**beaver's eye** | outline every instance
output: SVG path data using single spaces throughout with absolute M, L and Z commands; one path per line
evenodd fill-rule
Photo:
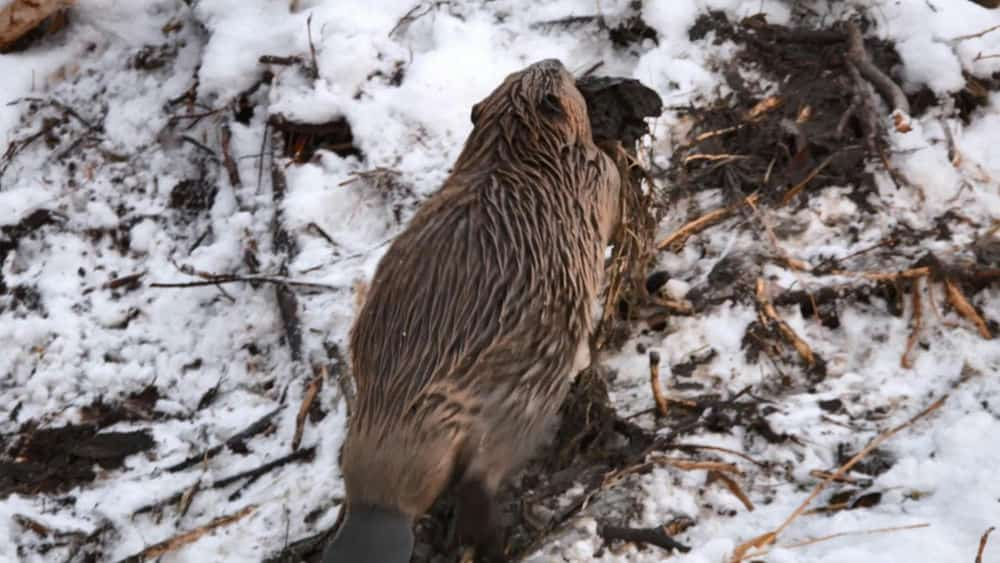
M 558 96 L 550 93 L 542 97 L 540 104 L 540 108 L 543 113 L 551 117 L 562 115 L 563 110 Z
M 472 108 L 470 118 L 473 125 L 477 124 L 480 114 L 480 104 L 476 103 Z

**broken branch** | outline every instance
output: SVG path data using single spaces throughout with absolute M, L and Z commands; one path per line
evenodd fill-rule
M 738 204 L 712 211 L 686 224 L 657 244 L 656 249 L 661 251 L 670 247 L 675 252 L 680 250 L 689 237 L 702 231 L 709 227 L 730 217 L 742 206 L 755 204 L 760 197 L 756 194 L 751 194 Z
M 848 61 L 856 67 L 863 77 L 875 87 L 892 107 L 894 113 L 899 112 L 903 115 L 895 115 L 897 130 L 901 132 L 909 131 L 909 126 L 904 117 L 910 114 L 909 102 L 901 88 L 873 64 L 866 50 L 859 26 L 852 21 L 847 23 Z
M 633 543 L 643 543 L 657 546 L 666 550 L 676 550 L 682 553 L 690 552 L 690 548 L 676 541 L 667 534 L 664 526 L 642 529 L 605 525 L 600 528 L 599 533 L 606 542 L 617 540 Z

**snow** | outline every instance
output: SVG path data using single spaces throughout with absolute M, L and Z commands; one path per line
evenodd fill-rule
M 0 498 L 0 561 L 47 561 L 63 548 L 41 555 L 13 515 L 25 515 L 55 529 L 91 532 L 108 520 L 118 533 L 104 545 L 107 561 L 118 560 L 177 533 L 254 504 L 256 512 L 160 559 L 165 562 L 262 560 L 292 540 L 330 527 L 344 492 L 336 466 L 346 413 L 332 376 L 317 399 L 328 415 L 318 424 L 306 423 L 302 444 L 316 449 L 315 459 L 270 472 L 231 499 L 239 485 L 200 491 L 185 516 L 133 517 L 135 509 L 259 465 L 289 453 L 295 415 L 312 374 L 290 356 L 271 287 L 237 284 L 177 289 L 151 288 L 151 282 L 191 281 L 179 266 L 215 273 L 246 272 L 246 253 L 254 253 L 265 275 L 280 271 L 269 233 L 274 210 L 267 166 L 259 188 L 257 162 L 267 112 L 311 123 L 346 117 L 364 160 L 321 151 L 311 162 L 286 168 L 288 191 L 281 210 L 299 248 L 287 276 L 338 288 L 299 294 L 306 361 L 325 364 L 328 344 L 345 350 L 359 284 L 370 278 L 387 243 L 413 213 L 415 203 L 439 187 L 471 127 L 468 111 L 508 73 L 540 58 L 559 57 L 574 71 L 604 60 L 600 72 L 631 75 L 657 89 L 670 108 L 716 100 L 728 92 L 721 74 L 737 49 L 731 42 L 689 38 L 688 28 L 708 10 L 722 10 L 733 20 L 764 12 L 773 24 L 793 18 L 790 3 L 773 0 L 683 0 L 643 2 L 643 15 L 660 39 L 618 50 L 593 24 L 567 30 L 534 23 L 599 11 L 612 23 L 625 16 L 630 2 L 504 0 L 479 4 L 423 4 L 394 0 L 372 10 L 370 1 L 201 0 L 193 10 L 174 0 L 79 0 L 69 29 L 18 53 L 0 55 L 0 144 L 25 139 L 41 127 L 20 97 L 55 98 L 103 126 L 98 142 L 76 155 L 73 169 L 50 156 L 69 147 L 81 130 L 74 130 L 53 149 L 34 142 L 0 178 L 0 226 L 11 226 L 37 209 L 55 210 L 67 220 L 23 239 L 0 266 L 6 285 L 37 288 L 45 314 L 0 305 L 0 431 L 4 438 L 32 419 L 53 427 L 81 419 L 80 409 L 99 398 L 119 400 L 154 383 L 161 393 L 154 421 L 118 423 L 112 430 L 153 428 L 156 451 L 127 458 L 126 465 L 62 495 Z M 856 451 L 881 431 L 909 418 L 945 392 L 951 397 L 940 410 L 884 445 L 894 464 L 871 485 L 884 496 L 876 507 L 801 518 L 782 535 L 767 561 L 972 561 L 981 532 L 1000 523 L 1000 448 L 994 447 L 1000 430 L 1000 340 L 985 341 L 955 313 L 942 313 L 952 329 L 925 313 L 925 334 L 909 371 L 899 367 L 909 322 L 864 305 L 843 309 L 838 329 L 828 329 L 789 306 L 779 312 L 829 363 L 825 381 L 778 392 L 780 375 L 765 361 L 748 364 L 741 346 L 746 327 L 758 317 L 753 306 L 728 301 L 699 316 L 672 318 L 665 333 L 638 334 L 606 363 L 618 373 L 611 395 L 619 412 L 638 413 L 651 407 L 646 356 L 635 351 L 637 342 L 662 354 L 664 382 L 674 381 L 669 367 L 711 348 L 718 354 L 690 379 L 728 395 L 750 386 L 774 401 L 773 429 L 796 436 L 795 444 L 774 445 L 749 435 L 700 434 L 689 441 L 734 449 L 771 465 L 766 471 L 735 459 L 756 511 L 748 512 L 726 489 L 705 485 L 705 472 L 659 467 L 630 481 L 642 508 L 627 524 L 654 527 L 683 514 L 698 524 L 676 538 L 693 549 L 672 561 L 720 563 L 742 542 L 775 528 L 802 502 L 815 482 L 809 471 L 836 467 L 839 444 Z M 964 73 L 986 77 L 1000 68 L 1000 42 L 1000 31 L 958 40 L 1000 23 L 1000 13 L 964 0 L 882 1 L 866 9 L 875 36 L 895 41 L 907 90 L 926 86 L 939 96 L 941 107 L 913 120 L 913 132 L 893 134 L 893 162 L 915 185 L 899 188 L 875 167 L 882 215 L 867 218 L 850 248 L 840 241 L 860 211 L 842 188 L 828 188 L 790 220 L 798 230 L 781 239 L 784 250 L 801 259 L 850 254 L 877 242 L 899 223 L 922 229 L 951 209 L 986 227 L 1000 220 L 1000 93 L 966 123 L 950 115 L 948 95 L 965 87 Z M 266 68 L 277 76 L 247 123 L 232 123 L 232 147 L 243 185 L 232 186 L 224 172 L 205 174 L 199 150 L 170 131 L 168 104 L 196 85 L 200 111 L 223 107 L 258 81 Z M 721 228 L 698 235 L 702 247 L 660 254 L 658 268 L 670 273 L 666 294 L 680 300 L 704 282 L 715 263 L 761 244 L 741 230 Z M 589 511 L 560 533 L 528 561 L 660 562 L 664 553 L 653 548 L 604 549 L 596 531 L 605 514 Z M 250 440 L 247 453 L 226 452 L 186 473 L 163 470 L 233 435 L 278 406 L 273 432 Z M 189 214 L 167 207 L 175 184 L 200 179 L 219 190 L 208 211 Z M 669 109 L 654 124 L 653 161 L 665 164 L 688 124 L 682 112 Z M 311 58 L 307 25 L 315 45 L 318 78 L 307 78 L 292 67 L 259 64 L 261 54 Z M 169 45 L 177 54 L 152 72 L 128 64 L 144 45 Z M 884 420 L 860 425 L 852 417 L 827 414 L 816 402 L 839 397 L 852 416 L 887 407 Z M 957 227 L 951 240 L 925 242 L 925 250 L 959 255 L 978 233 Z M 926 528 L 838 538 L 802 547 L 780 547 L 829 534 L 927 523 Z M 181 132 L 219 152 L 218 123 L 211 117 Z M 1000 290 L 993 286 L 973 299 L 987 317 L 1000 320 Z M 815 12 L 831 21 L 857 9 L 854 3 L 816 2 Z M 388 189 L 355 174 L 378 167 L 399 172 Z M 106 289 L 107 281 L 141 272 L 143 285 L 134 291 Z M 800 283 L 794 272 L 768 266 L 776 290 Z M 685 223 L 684 205 L 664 216 L 661 235 Z M 949 127 L 962 160 L 952 166 L 943 127 Z M 718 192 L 694 196 L 702 210 L 719 205 Z M 218 398 L 206 409 L 197 404 L 218 383 Z M 1000 561 L 1000 548 L 992 546 L 984 561 Z M 417 16 L 400 27 L 396 23 L 415 7 Z

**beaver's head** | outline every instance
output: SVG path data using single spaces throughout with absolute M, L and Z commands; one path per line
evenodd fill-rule
M 534 148 L 556 147 L 580 142 L 592 143 L 591 130 L 585 100 L 576 85 L 573 75 L 557 59 L 547 59 L 535 63 L 517 72 L 511 74 L 487 97 L 473 107 L 471 117 L 475 128 L 466 145 L 491 144 L 496 141 L 529 145 L 543 144 Z M 486 147 L 476 146 L 480 150 Z

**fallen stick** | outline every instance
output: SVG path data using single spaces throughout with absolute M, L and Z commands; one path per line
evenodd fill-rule
M 729 473 L 740 474 L 738 467 L 734 464 L 725 462 L 702 460 L 672 458 L 665 456 L 650 456 L 648 459 L 650 464 L 657 465 L 668 465 L 684 471 L 707 470 L 722 473 Z
M 676 541 L 667 534 L 663 526 L 643 529 L 604 525 L 599 528 L 599 535 L 607 542 L 619 540 L 631 543 L 641 543 L 653 545 L 669 551 L 674 550 L 683 553 L 689 552 L 690 548 Z
M 325 366 L 320 366 L 319 371 L 314 377 L 307 389 L 298 413 L 296 419 L 296 426 L 292 442 L 292 451 L 298 450 L 304 429 L 305 420 L 312 405 L 326 378 L 326 370 Z
M 246 478 L 254 480 L 276 468 L 298 460 L 309 457 L 315 454 L 315 448 L 311 447 L 293 452 L 252 469 L 215 481 L 211 486 L 213 488 L 222 488 L 236 481 Z
M 709 227 L 726 219 L 735 213 L 742 205 L 751 204 L 755 204 L 760 197 L 756 194 L 751 194 L 738 204 L 712 211 L 686 224 L 676 231 L 661 241 L 656 246 L 657 250 L 661 251 L 671 246 L 675 252 L 680 250 L 683 246 L 687 238 L 704 230 Z
M 669 410 L 669 406 L 665 397 L 660 380 L 659 366 L 660 360 L 659 352 L 654 351 L 649 351 L 649 362 L 650 384 L 659 415 L 663 417 L 667 416 Z
M 146 548 L 138 553 L 120 560 L 118 563 L 140 563 L 157 558 L 165 554 L 179 549 L 196 541 L 208 533 L 218 528 L 230 525 L 242 519 L 256 510 L 256 505 L 250 505 L 234 514 L 217 518 L 205 525 L 196 529 L 185 532 Z
M 657 296 L 652 296 L 652 302 L 657 306 L 662 307 L 673 313 L 680 315 L 691 315 L 694 311 L 692 304 L 687 301 L 678 301 Z
M 905 349 L 901 359 L 901 366 L 905 369 L 910 369 L 914 366 L 910 356 L 919 338 L 922 326 L 922 305 L 920 281 L 924 278 L 914 278 L 912 293 L 911 331 L 907 341 Z
M 896 434 L 912 425 L 921 419 L 929 415 L 941 407 L 947 399 L 949 395 L 944 395 L 918 414 L 903 423 L 884 432 L 878 436 L 833 473 L 816 485 L 811 493 L 788 518 L 774 530 L 751 539 L 738 546 L 733 552 L 730 563 L 739 563 L 748 557 L 748 551 L 752 549 L 759 549 L 774 543 L 782 532 L 788 528 L 807 508 L 812 501 L 833 481 L 843 476 L 852 468 L 880 445 Z M 758 554 L 749 554 L 755 556 Z
M 766 467 L 765 463 L 758 461 L 747 455 L 741 452 L 717 446 L 694 444 L 680 444 L 668 443 L 657 446 L 661 449 L 702 450 L 717 451 L 734 455 L 752 463 L 760 467 Z
M 960 288 L 950 279 L 946 279 L 945 282 L 947 297 L 949 302 L 956 310 L 959 314 L 974 324 L 982 337 L 988 340 L 992 339 L 992 335 L 987 324 L 965 297 Z
M 827 157 L 802 180 L 787 191 L 780 202 L 779 207 L 783 207 L 789 204 L 798 194 L 802 192 L 806 185 L 810 182 L 831 163 L 838 153 L 835 152 Z
M 847 25 L 848 60 L 855 66 L 864 78 L 876 88 L 893 108 L 896 131 L 905 132 L 909 131 L 910 127 L 906 120 L 910 113 L 910 105 L 902 89 L 879 69 L 872 62 L 865 48 L 860 29 L 856 22 L 850 21 Z
M 767 296 L 766 285 L 763 278 L 758 278 L 756 288 L 756 297 L 761 307 L 762 314 L 771 320 L 779 330 L 782 335 L 789 341 L 803 359 L 807 365 L 811 367 L 815 364 L 815 356 L 808 344 L 794 332 L 790 325 L 781 318 Z
M 861 273 L 845 271 L 834 271 L 833 273 L 839 275 L 860 275 L 866 279 L 874 281 L 895 281 L 899 279 L 913 279 L 928 276 L 931 272 L 930 267 L 920 267 L 896 272 L 861 272 Z
M 990 535 L 994 530 L 996 528 L 991 526 L 983 533 L 980 539 L 976 558 L 974 563 L 983 563 L 983 555 Z
M 167 468 L 166 471 L 173 473 L 184 470 L 196 464 L 214 457 L 220 453 L 226 447 L 230 447 L 265 430 L 270 424 L 271 420 L 283 407 L 277 407 L 254 422 L 248 427 L 227 439 L 224 443 L 215 446 L 197 454 L 193 455 L 181 462 Z
M 717 480 L 722 482 L 725 486 L 745 507 L 748 511 L 753 512 L 755 508 L 752 502 L 736 481 L 721 471 L 710 470 L 708 475 L 709 483 Z
M 231 129 L 228 124 L 221 127 L 221 147 L 223 158 L 223 163 L 232 187 L 237 188 L 242 186 L 237 165 L 232 156 L 231 151 L 231 142 L 232 134 Z

